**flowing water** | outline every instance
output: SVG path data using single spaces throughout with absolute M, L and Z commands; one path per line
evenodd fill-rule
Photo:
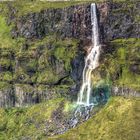
M 92 84 L 91 78 L 92 72 L 99 64 L 100 46 L 99 38 L 98 25 L 97 15 L 96 8 L 96 4 L 92 3 L 94 4 L 91 4 L 91 15 L 92 33 L 92 46 L 88 49 L 90 49 L 90 51 L 85 60 L 85 66 L 83 72 L 83 81 L 79 94 L 77 102 L 78 106 L 75 107 L 71 114 L 73 115 L 65 121 L 66 123 L 64 127 L 60 129 L 59 127 L 55 134 L 62 134 L 68 130 L 68 129 L 76 127 L 79 124 L 85 121 L 95 114 L 102 106 L 107 99 L 106 93 L 108 88 L 106 87 L 102 88 L 104 89 L 104 92 L 98 91 L 99 89 L 94 90 L 95 94 L 98 93 L 105 93 L 102 95 L 98 94 L 93 97 L 97 102 L 95 104 L 95 101 L 92 102 L 91 100 Z M 95 105 L 99 105 L 100 103 L 100 106 L 96 106 L 95 108 Z
M 83 80 L 79 95 L 78 97 L 77 104 L 87 106 L 94 105 L 91 101 L 90 103 L 90 99 L 92 87 L 92 83 L 91 78 L 92 72 L 97 66 L 98 68 L 99 63 L 100 47 L 99 36 L 98 25 L 97 12 L 97 8 L 95 3 L 94 3 L 92 4 L 91 5 L 91 16 L 92 32 L 92 46 L 88 49 L 90 49 L 90 51 L 85 60 L 85 66 L 83 72 Z

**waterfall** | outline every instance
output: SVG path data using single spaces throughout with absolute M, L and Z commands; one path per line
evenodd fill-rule
M 100 47 L 99 37 L 98 24 L 97 16 L 96 5 L 94 2 L 92 5 L 91 3 L 91 16 L 92 32 L 92 46 L 90 47 L 90 51 L 85 60 L 85 66 L 83 72 L 83 77 L 82 86 L 81 86 L 77 102 L 77 104 L 88 106 L 90 105 L 94 105 L 94 104 L 90 102 L 91 90 L 92 88 L 91 81 L 92 83 L 91 78 L 92 72 L 97 66 L 98 68 L 99 63 Z

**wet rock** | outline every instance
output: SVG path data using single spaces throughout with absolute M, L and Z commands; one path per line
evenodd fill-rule
M 94 115 L 95 111 L 93 110 L 93 106 L 85 107 L 87 106 L 79 106 L 75 108 L 75 109 L 68 113 L 70 114 L 65 116 L 64 115 L 62 110 L 64 106 L 62 105 L 64 104 L 60 104 L 58 108 L 53 112 L 51 117 L 51 121 L 46 124 L 46 130 L 45 128 L 46 135 L 51 136 L 59 134 L 62 134 L 71 128 L 73 128 L 90 118 L 90 117 Z

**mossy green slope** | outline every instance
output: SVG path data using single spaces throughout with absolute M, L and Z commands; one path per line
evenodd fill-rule
M 140 134 L 139 135 L 140 127 L 140 121 L 139 123 L 140 115 L 140 99 L 128 99 L 121 97 L 112 97 L 109 101 L 105 108 L 104 108 L 98 113 L 89 120 L 86 122 L 75 128 L 70 130 L 66 133 L 65 134 L 50 138 L 48 139 L 51 140 L 139 140 Z
M 109 42 L 108 47 L 105 48 L 105 56 L 101 56 L 105 59 L 101 62 L 99 70 L 100 68 L 102 75 L 107 76 L 113 83 L 113 85 L 128 87 L 139 91 L 140 89 L 140 69 L 139 65 L 140 55 L 139 57 L 140 51 L 140 39 L 134 38 L 129 38 L 127 39 L 117 39 Z
M 140 39 L 136 39 L 132 38 L 130 39 L 126 39 L 128 40 L 123 39 L 119 39 L 112 42 L 111 42 L 113 47 L 113 45 L 118 48 L 117 49 L 116 56 L 117 54 L 118 59 L 115 60 L 119 61 L 116 63 L 120 64 L 120 65 L 122 69 L 122 74 L 121 74 L 119 79 L 116 80 L 116 84 L 122 85 L 139 90 L 140 80 L 139 69 L 140 71 L 139 64 L 140 57 L 139 55 L 140 43 Z M 137 68 L 138 69 L 134 71 L 130 68 L 133 67 L 136 66 Z
M 44 131 L 47 124 L 47 121 L 51 120 L 51 115 L 54 110 L 56 110 L 56 107 L 58 107 L 60 103 L 64 101 L 64 99 L 60 98 L 52 100 L 50 100 L 50 101 L 46 103 L 46 102 L 36 105 L 26 108 L 20 108 L 2 109 L 1 107 L 0 112 L 0 140 L 9 140 L 29 138 L 34 140 L 36 139 L 40 139 L 45 136 L 45 131 Z
M 138 99 L 133 98 L 129 99 L 121 97 L 111 97 L 109 101 L 105 107 L 100 110 L 97 114 L 87 121 L 75 128 L 70 130 L 64 134 L 62 135 L 58 135 L 54 137 L 48 138 L 45 132 L 45 130 L 47 123 L 51 121 L 51 116 L 53 112 L 57 109 L 56 106 L 59 107 L 59 105 L 63 102 L 64 102 L 64 106 L 63 111 L 65 111 L 65 106 L 68 102 L 61 98 L 55 99 L 56 100 L 51 100 L 47 103 L 40 103 L 40 104 L 25 108 L 0 109 L 0 140 L 8 140 L 29 138 L 35 140 L 43 140 L 47 139 L 52 140 L 52 139 L 59 140 L 102 140 L 100 139 L 107 140 L 138 140 L 140 135 L 139 134 L 140 126 L 139 122 L 140 114 L 140 99 L 136 98 Z

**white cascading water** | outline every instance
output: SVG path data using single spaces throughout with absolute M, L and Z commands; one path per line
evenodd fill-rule
M 91 82 L 91 75 L 93 70 L 97 67 L 98 67 L 99 63 L 100 47 L 99 37 L 98 24 L 98 22 L 96 8 L 97 10 L 96 5 L 94 2 L 92 5 L 91 3 L 91 16 L 92 32 L 92 45 L 90 49 L 90 51 L 85 60 L 85 66 L 83 72 L 83 81 L 78 98 L 77 103 L 77 104 L 81 105 L 90 106 L 88 105 L 92 105 L 94 104 L 90 102 L 91 91 L 92 87 Z

